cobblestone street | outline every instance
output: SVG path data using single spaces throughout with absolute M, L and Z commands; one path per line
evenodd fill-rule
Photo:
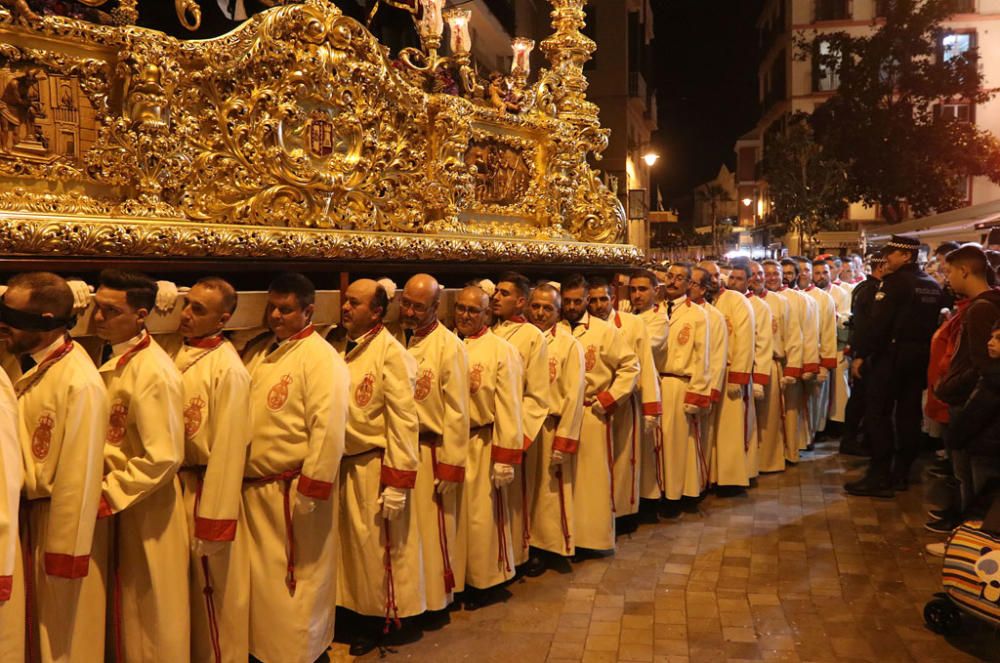
M 518 580 L 508 587 L 508 599 L 474 612 L 452 611 L 451 624 L 385 652 L 391 659 L 424 661 L 587 662 L 622 661 L 693 662 L 760 660 L 793 661 L 953 661 L 1000 660 L 1000 636 L 994 629 L 966 617 L 961 635 L 946 640 L 923 627 L 922 607 L 939 587 L 940 561 L 924 555 L 923 544 L 937 540 L 925 532 L 920 484 L 893 501 L 846 497 L 840 485 L 863 462 L 835 454 L 835 445 L 822 445 L 784 474 L 764 475 L 747 496 L 729 499 L 706 498 L 699 514 L 685 514 L 680 521 L 641 526 L 636 533 L 619 537 L 617 554 L 612 558 L 586 561 L 561 574 L 552 570 L 539 578 Z M 336 644 L 332 659 L 348 660 L 346 645 Z

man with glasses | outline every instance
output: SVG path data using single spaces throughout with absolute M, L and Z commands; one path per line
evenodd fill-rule
M 406 340 L 407 351 L 417 363 L 414 398 L 419 422 L 420 464 L 413 493 L 415 511 L 421 536 L 427 608 L 430 612 L 444 610 L 454 599 L 456 572 L 457 518 L 468 453 L 469 419 L 468 361 L 464 343 L 438 320 L 438 310 L 443 290 L 435 278 L 427 274 L 418 274 L 406 281 L 400 302 L 400 321 Z
M 524 456 L 522 407 L 523 371 L 520 354 L 515 347 L 489 329 L 489 297 L 477 286 L 468 286 L 459 293 L 455 306 L 456 328 L 468 352 L 469 377 L 470 431 L 465 483 L 461 495 L 459 534 L 460 567 L 464 569 L 464 602 L 466 610 L 476 610 L 490 600 L 490 590 L 514 577 L 514 555 L 508 493 L 515 476 L 514 467 L 521 463 Z

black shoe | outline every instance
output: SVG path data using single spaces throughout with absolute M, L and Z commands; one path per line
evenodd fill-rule
M 477 610 L 485 604 L 485 591 L 467 587 L 462 601 L 465 611 L 473 611 Z
M 544 559 L 540 556 L 533 553 L 521 568 L 524 576 L 531 577 L 537 577 L 542 575 L 546 571 L 547 567 Z
M 675 520 L 681 517 L 682 514 L 680 500 L 672 500 L 664 499 L 660 501 L 658 512 L 660 517 L 669 520 Z
M 747 492 L 746 488 L 741 486 L 729 485 L 721 485 L 716 487 L 715 492 L 718 497 L 725 498 L 730 498 L 745 495 Z
M 684 513 L 693 514 L 700 514 L 699 504 L 700 502 L 699 498 L 688 497 L 684 496 L 681 501 L 681 509 Z
M 938 534 L 949 534 L 960 524 L 954 519 L 949 517 L 928 521 L 924 527 L 927 531 Z
M 928 509 L 926 513 L 931 520 L 935 520 L 952 519 L 953 515 L 952 511 L 948 509 Z
M 891 486 L 888 482 L 879 481 L 866 477 L 862 479 L 844 484 L 844 489 L 849 495 L 857 496 L 883 498 L 890 498 L 894 497 L 894 492 Z
M 871 451 L 857 435 L 852 436 L 846 436 L 842 438 L 839 449 L 840 455 L 846 455 L 866 457 L 871 455 Z
M 378 639 L 369 634 L 359 634 L 352 639 L 349 650 L 349 654 L 355 657 L 359 657 L 364 655 L 376 648 L 378 644 Z

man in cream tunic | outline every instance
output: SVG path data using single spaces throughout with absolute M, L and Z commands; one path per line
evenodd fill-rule
M 844 356 L 848 335 L 848 325 L 851 315 L 851 297 L 849 292 L 842 286 L 832 281 L 829 262 L 815 261 L 813 271 L 813 280 L 817 289 L 827 292 L 834 301 L 835 309 L 836 366 L 830 369 L 828 407 L 828 422 L 844 423 L 846 404 L 850 394 L 849 377 L 850 362 Z
M 817 434 L 825 430 L 829 412 L 831 386 L 830 382 L 831 372 L 837 369 L 837 326 L 836 305 L 832 296 L 816 286 L 812 279 L 813 264 L 808 261 L 799 261 L 800 281 L 808 274 L 809 282 L 801 291 L 811 297 L 816 305 L 819 348 L 819 369 L 809 391 L 810 447 Z M 825 262 L 820 261 L 822 268 L 826 267 Z
M 22 662 L 25 650 L 25 597 L 22 558 L 18 535 L 19 519 L 19 502 L 23 478 L 23 468 L 18 436 L 18 407 L 13 387 L 5 371 L 0 371 L 0 540 L 0 662 Z M 100 611 L 104 606 L 98 601 L 95 608 Z
M 666 289 L 661 280 L 667 277 L 667 272 L 640 270 L 631 275 L 629 281 L 629 296 L 632 312 L 639 317 L 645 326 L 652 354 L 654 368 L 658 371 L 665 361 L 667 349 L 666 344 L 669 331 L 668 317 L 665 304 L 659 301 L 660 293 Z M 657 376 L 661 390 L 661 417 L 650 416 L 646 418 L 647 430 L 641 441 L 642 447 L 640 465 L 640 511 L 647 507 L 655 521 L 655 510 L 658 506 L 663 492 L 663 478 L 659 460 L 662 456 L 664 441 L 662 437 L 662 413 L 665 409 L 666 403 L 662 396 L 662 378 Z
M 576 547 L 596 551 L 614 550 L 615 544 L 613 464 L 614 460 L 612 415 L 631 395 L 639 378 L 639 362 L 632 347 L 624 343 L 611 325 L 590 315 L 587 310 L 589 286 L 582 276 L 574 275 L 562 282 L 563 322 L 584 348 L 586 382 L 584 417 L 577 460 L 577 479 L 575 485 L 574 506 Z
M 715 442 L 718 413 L 725 388 L 728 357 L 729 337 L 725 315 L 707 300 L 706 296 L 712 288 L 711 274 L 698 267 L 692 267 L 688 292 L 688 296 L 693 305 L 701 307 L 705 312 L 709 340 L 708 349 L 708 371 L 710 390 L 710 406 L 700 410 L 699 435 L 705 448 L 706 488 L 711 479 L 710 465 Z M 678 512 L 669 510 L 666 516 L 676 516 Z
M 733 266 L 728 281 L 729 289 L 744 295 L 753 307 L 755 326 L 755 338 L 752 383 L 752 401 L 747 421 L 752 421 L 752 429 L 748 451 L 748 465 L 752 479 L 759 475 L 759 459 L 761 438 L 760 425 L 757 414 L 759 407 L 765 399 L 767 391 L 772 383 L 774 360 L 773 320 L 770 306 L 757 296 L 750 286 L 752 268 L 748 262 L 743 261 Z
M 250 375 L 235 349 L 221 334 L 237 305 L 237 294 L 231 285 L 222 279 L 210 277 L 198 281 L 187 294 L 181 316 L 179 334 L 163 345 L 182 375 L 184 397 L 185 460 L 179 472 L 189 531 L 192 537 L 190 574 L 192 661 L 245 662 L 249 651 L 249 612 L 250 590 L 249 532 L 238 530 L 244 466 L 252 434 L 250 411 Z
M 515 466 L 515 487 L 509 490 L 512 533 L 515 537 L 514 558 L 516 567 L 526 563 L 525 574 L 535 576 L 545 570 L 540 558 L 530 558 L 530 508 L 531 498 L 528 488 L 533 482 L 538 463 L 538 454 L 530 452 L 532 445 L 536 442 L 549 409 L 546 400 L 548 393 L 548 374 L 547 345 L 538 329 L 526 321 L 524 315 L 531 289 L 527 278 L 515 272 L 508 272 L 500 276 L 491 301 L 491 308 L 495 322 L 493 332 L 517 348 L 522 358 L 524 377 L 521 411 L 523 418 L 525 461 Z
M 341 312 L 348 338 L 345 355 L 350 375 L 348 426 L 340 492 L 340 590 L 337 604 L 362 616 L 350 652 L 357 657 L 376 645 L 380 631 L 403 618 L 417 616 L 426 610 L 420 531 L 412 497 L 420 456 L 418 445 L 419 426 L 414 394 L 417 363 L 381 323 L 390 303 L 384 287 L 372 280 L 363 279 L 353 282 L 344 293 Z
M 786 420 L 786 461 L 794 463 L 798 462 L 800 451 L 805 450 L 812 441 L 809 411 L 809 395 L 820 368 L 819 333 L 819 326 L 815 300 L 805 293 L 797 289 L 799 269 L 797 262 L 789 257 L 781 261 L 782 279 L 783 285 L 777 292 L 786 298 L 789 304 L 793 322 L 800 329 L 802 338 L 802 364 L 801 381 L 787 387 L 785 394 Z
M 639 362 L 640 370 L 638 382 L 630 397 L 612 416 L 612 423 L 614 442 L 614 456 L 615 516 L 620 519 L 639 512 L 640 464 L 642 449 L 641 440 L 647 436 L 652 437 L 655 429 L 659 427 L 659 418 L 662 411 L 659 381 L 645 324 L 635 315 L 615 310 L 614 288 L 601 276 L 588 283 L 588 313 L 613 325 L 619 337 L 633 349 Z
M 768 384 L 764 386 L 764 398 L 756 402 L 758 439 L 760 444 L 758 463 L 760 472 L 776 472 L 785 470 L 785 441 L 786 431 L 784 399 L 785 391 L 798 381 L 796 376 L 801 376 L 801 330 L 791 321 L 791 310 L 787 299 L 781 295 L 768 289 L 765 284 L 766 279 L 771 279 L 776 288 L 780 287 L 780 265 L 774 261 L 767 261 L 764 265 L 752 261 L 750 288 L 757 298 L 769 307 L 771 315 L 771 336 L 773 348 L 773 358 Z
M 73 294 L 63 278 L 49 273 L 27 273 L 12 277 L 0 308 L 0 337 L 13 354 L 34 364 L 15 382 L 20 422 L 19 429 L 25 479 L 22 504 L 28 520 L 21 523 L 21 544 L 30 556 L 33 573 L 25 579 L 33 614 L 28 615 L 30 659 L 45 661 L 100 661 L 104 655 L 104 639 L 93 635 L 103 633 L 105 595 L 100 572 L 90 559 L 101 487 L 104 442 L 108 418 L 107 396 L 102 378 L 84 350 L 70 339 L 67 328 L 72 324 Z
M 726 289 L 721 280 L 721 270 L 714 261 L 702 261 L 698 266 L 710 275 L 712 286 L 713 304 L 725 317 L 729 340 L 725 384 L 716 415 L 713 452 L 710 461 L 712 483 L 720 487 L 720 494 L 734 494 L 749 486 L 749 480 L 753 475 L 749 450 L 753 432 L 752 408 L 750 386 L 755 347 L 755 323 L 752 307 L 742 294 Z
M 443 610 L 453 601 L 456 584 L 455 570 L 458 508 L 468 452 L 469 417 L 468 363 L 464 343 L 438 320 L 438 309 L 443 289 L 431 275 L 417 274 L 406 282 L 400 303 L 400 321 L 407 339 L 407 352 L 417 361 L 415 399 L 420 429 L 420 464 L 413 493 L 415 510 L 422 543 L 427 609 L 431 611 Z
M 157 285 L 144 275 L 107 270 L 101 272 L 94 317 L 97 335 L 111 346 L 111 356 L 99 369 L 107 388 L 109 416 L 104 449 L 105 472 L 98 514 L 102 519 L 114 515 L 107 577 L 112 640 L 107 646 L 119 660 L 138 662 L 189 659 L 190 651 L 188 571 L 189 567 L 188 534 L 177 471 L 184 457 L 183 394 L 181 377 L 173 362 L 144 328 L 145 319 L 155 304 Z M 108 545 L 95 536 L 94 555 Z M 108 529 L 101 527 L 98 534 L 108 535 Z
M 464 339 L 469 361 L 470 421 L 471 427 L 465 486 L 463 490 L 459 539 L 464 553 L 466 610 L 478 608 L 490 597 L 483 592 L 514 577 L 514 549 L 507 496 L 515 475 L 514 467 L 523 459 L 522 391 L 524 380 L 520 354 L 515 347 L 491 331 L 488 326 L 489 299 L 478 286 L 470 286 L 460 291 L 455 306 L 456 329 Z
M 564 326 L 557 324 L 561 316 L 561 297 L 557 288 L 544 283 L 533 290 L 529 307 L 529 316 L 533 324 L 543 332 L 548 346 L 550 394 L 549 399 L 550 414 L 546 419 L 538 445 L 538 468 L 532 488 L 531 533 L 533 547 L 559 556 L 570 557 L 575 553 L 573 497 L 576 471 L 576 462 L 584 411 L 585 368 L 583 347 Z
M 656 455 L 657 484 L 665 501 L 661 510 L 666 517 L 674 517 L 680 513 L 678 501 L 683 498 L 696 499 L 705 491 L 709 478 L 709 442 L 702 429 L 702 418 L 711 406 L 712 373 L 709 361 L 711 342 L 707 309 L 693 303 L 687 296 L 692 277 L 692 268 L 689 263 L 677 262 L 670 266 L 664 278 L 666 300 L 660 305 L 668 316 L 669 333 L 664 351 L 660 355 L 657 366 L 660 377 L 664 406 L 661 450 Z M 725 337 L 721 345 L 725 348 Z
M 348 376 L 344 362 L 311 325 L 316 290 L 310 281 L 300 274 L 283 274 L 271 282 L 265 312 L 269 333 L 250 344 L 242 354 L 251 375 L 250 411 L 253 433 L 244 476 L 242 515 L 250 547 L 250 652 L 260 661 L 312 663 L 326 651 L 333 636 L 337 583 L 336 488 L 344 446 Z

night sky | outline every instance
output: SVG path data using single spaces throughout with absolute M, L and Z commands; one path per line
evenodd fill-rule
M 758 116 L 757 81 L 758 53 L 756 20 L 762 0 L 651 0 L 655 16 L 655 39 L 653 43 L 653 76 L 658 93 L 659 131 L 654 140 L 662 157 L 655 170 L 666 207 L 686 206 L 681 198 L 697 185 L 714 177 L 722 163 L 735 167 L 734 144 L 736 139 L 754 127 Z

